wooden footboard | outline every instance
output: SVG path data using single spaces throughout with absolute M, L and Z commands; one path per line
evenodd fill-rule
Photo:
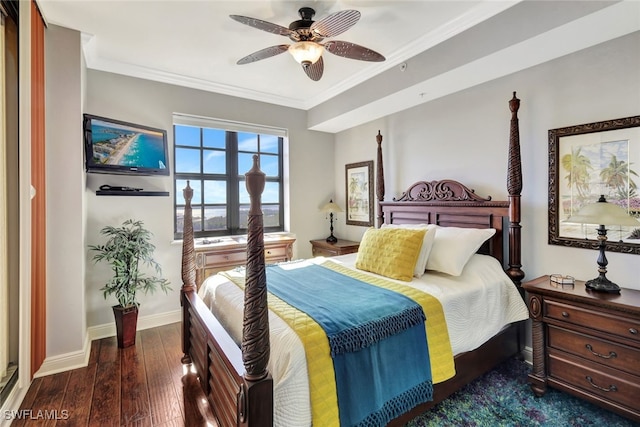
M 188 356 L 182 363 L 191 363 L 199 378 L 202 387 L 210 403 L 214 414 L 220 426 L 271 426 L 270 417 L 272 405 L 272 381 L 271 377 L 256 381 L 248 381 L 243 377 L 244 369 L 241 349 L 234 341 L 194 291 L 182 292 L 183 316 L 183 332 Z
M 183 241 L 182 275 L 183 283 L 180 299 L 183 312 L 183 363 L 191 363 L 220 426 L 269 427 L 273 425 L 273 381 L 266 368 L 270 352 L 264 264 L 264 247 L 260 201 L 264 177 L 247 175 L 247 184 L 251 200 L 248 241 L 247 272 L 242 344 L 238 346 L 198 296 L 195 280 L 195 266 L 191 200 L 193 193 L 188 184 L 184 192 L 185 199 Z M 494 202 L 489 199 L 477 199 L 472 190 L 463 188 L 462 200 L 444 200 L 437 181 L 420 183 L 419 197 L 405 202 L 384 202 L 384 190 L 381 146 L 382 136 L 378 133 L 378 180 L 379 222 L 393 222 L 407 214 L 411 218 L 397 222 L 427 221 L 431 223 L 473 227 L 490 227 L 498 230 L 487 251 L 502 261 L 507 274 L 518 287 L 524 276 L 520 262 L 521 251 L 520 230 L 520 195 L 522 184 L 517 112 L 520 104 L 514 93 L 509 105 L 512 114 L 507 185 L 509 196 L 509 202 Z M 456 377 L 434 386 L 434 400 L 419 406 L 391 422 L 390 426 L 400 426 L 443 400 L 462 387 L 520 351 L 523 322 L 510 326 L 476 350 L 456 356 Z M 508 242 L 508 259 L 503 259 L 503 239 Z M 436 189 L 434 198 L 424 196 L 432 186 Z M 450 181 L 445 180 L 445 193 L 452 193 Z M 254 157 L 254 172 L 259 171 Z
M 265 184 L 265 175 L 257 167 L 258 157 L 254 156 L 252 169 L 245 175 L 247 188 L 251 201 L 249 212 L 246 278 L 242 344 L 241 349 L 198 296 L 195 281 L 195 265 L 191 200 L 194 194 L 188 183 L 184 192 L 185 204 L 184 215 L 181 301 L 183 317 L 183 363 L 191 363 L 197 374 L 201 385 L 220 427 L 235 426 L 268 427 L 273 426 L 273 380 L 266 367 L 269 359 L 269 333 L 266 297 L 266 282 L 264 253 L 263 224 L 260 197 Z

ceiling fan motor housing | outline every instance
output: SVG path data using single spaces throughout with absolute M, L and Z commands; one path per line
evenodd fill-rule
M 316 21 L 311 20 L 315 14 L 315 10 L 309 7 L 301 7 L 298 12 L 302 19 L 291 22 L 288 28 L 294 32 L 288 36 L 293 41 L 320 41 L 321 39 L 317 37 L 317 35 L 312 33 L 310 29 L 311 25 Z

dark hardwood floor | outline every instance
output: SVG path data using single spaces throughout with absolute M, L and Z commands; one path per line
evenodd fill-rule
M 137 332 L 136 345 L 123 349 L 118 349 L 115 337 L 92 341 L 90 359 L 87 367 L 34 379 L 21 405 L 21 413 L 25 419 L 14 419 L 12 426 L 193 426 L 217 426 L 208 404 L 194 373 L 190 372 L 189 365 L 182 365 L 180 359 L 182 355 L 180 322 Z

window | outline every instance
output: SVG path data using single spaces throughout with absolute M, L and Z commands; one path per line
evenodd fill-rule
M 266 182 L 262 197 L 262 207 L 265 232 L 284 231 L 283 174 L 283 145 L 286 132 L 280 129 L 174 114 L 174 187 L 175 191 L 174 230 L 175 238 L 182 238 L 185 199 L 182 192 L 188 181 L 194 192 L 192 200 L 194 235 L 199 237 L 246 234 L 250 199 L 245 186 L 245 173 L 251 169 L 254 155 L 258 155 L 260 168 L 266 175 Z

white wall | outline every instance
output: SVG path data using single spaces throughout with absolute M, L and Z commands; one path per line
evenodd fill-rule
M 91 70 L 87 70 L 87 113 L 98 115 L 168 130 L 171 158 L 173 141 L 172 130 L 172 113 L 176 112 L 279 127 L 288 129 L 289 155 L 285 160 L 289 169 L 290 231 L 296 234 L 298 240 L 294 246 L 294 257 L 311 257 L 309 240 L 325 236 L 328 231 L 328 224 L 318 209 L 333 196 L 333 135 L 305 130 L 306 117 L 303 111 L 261 103 L 160 83 Z M 132 178 L 128 177 L 88 174 L 86 191 L 87 205 L 86 239 L 89 244 L 100 242 L 99 230 L 106 224 L 119 224 L 126 218 L 141 219 L 154 234 L 157 261 L 162 265 L 164 276 L 172 282 L 173 291 L 167 296 L 159 293 L 141 298 L 141 316 L 179 310 L 180 266 L 181 245 L 171 243 L 173 239 L 173 190 L 171 177 Z M 110 307 L 114 301 L 105 302 L 99 289 L 109 274 L 108 267 L 88 262 L 86 274 L 87 312 L 89 327 L 113 322 Z M 95 191 L 102 184 L 135 186 L 150 190 L 157 189 L 171 192 L 171 197 L 118 197 L 96 196 Z
M 481 195 L 491 195 L 494 200 L 506 200 L 506 172 L 510 114 L 508 103 L 514 90 L 522 101 L 519 113 L 523 177 L 522 208 L 522 264 L 528 280 L 543 274 L 562 273 L 586 280 L 597 276 L 596 251 L 548 245 L 548 162 L 547 133 L 549 129 L 624 117 L 640 114 L 640 32 L 629 35 L 413 108 L 340 133 L 336 135 L 335 188 L 339 201 L 344 204 L 344 164 L 375 159 L 376 147 L 375 136 L 379 128 L 383 136 L 386 200 L 397 197 L 415 181 L 451 178 L 465 183 Z M 608 278 L 624 287 L 640 289 L 637 279 L 639 256 L 608 252 Z M 346 226 L 343 236 L 358 241 L 366 229 L 362 227 Z
M 81 76 L 82 60 L 80 46 L 80 33 L 59 27 L 53 26 L 46 30 L 46 148 L 47 234 L 46 238 L 47 250 L 47 334 L 46 349 L 47 357 L 79 351 L 83 348 L 86 330 L 84 283 L 84 269 L 85 244 L 83 229 L 83 221 L 85 208 L 82 139 L 82 129 L 78 124 L 82 113 Z

